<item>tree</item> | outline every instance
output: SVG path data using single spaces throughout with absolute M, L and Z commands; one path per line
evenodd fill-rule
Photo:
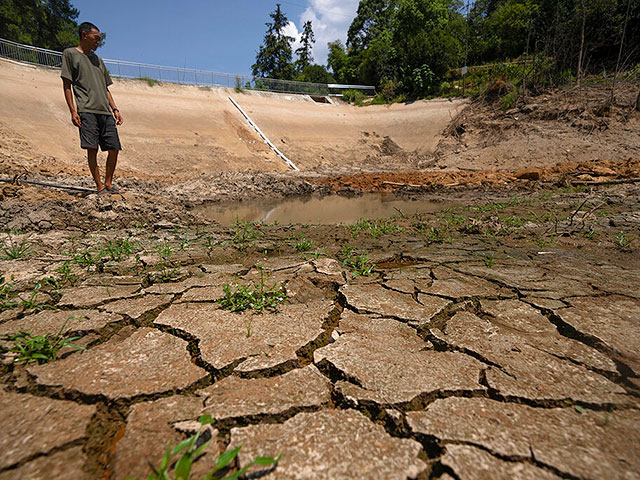
M 356 79 L 358 63 L 359 60 L 352 56 L 350 57 L 347 53 L 343 44 L 340 40 L 336 40 L 336 41 L 328 43 L 329 52 L 328 55 L 328 66 L 331 70 L 335 79 L 338 83 L 351 83 Z
M 302 73 L 306 67 L 310 66 L 313 60 L 312 53 L 312 44 L 316 42 L 312 28 L 312 21 L 308 21 L 304 23 L 303 30 L 301 37 L 301 45 L 295 52 L 298 57 L 295 65 L 297 73 Z
M 77 30 L 78 26 L 76 22 L 79 12 L 71 4 L 69 0 L 0 0 L 0 37 L 19 42 L 56 50 L 60 50 L 78 43 Z
M 295 79 L 297 81 L 328 84 L 331 83 L 336 83 L 335 79 L 327 70 L 323 65 L 312 64 L 305 67 L 303 70 Z
M 285 35 L 283 32 L 288 23 L 286 15 L 281 11 L 280 4 L 277 4 L 275 11 L 269 14 L 273 22 L 266 22 L 267 30 L 263 43 L 260 47 L 256 57 L 256 63 L 252 65 L 252 72 L 254 76 L 288 80 L 292 79 L 294 75 L 294 66 L 292 63 L 292 43 L 295 38 Z

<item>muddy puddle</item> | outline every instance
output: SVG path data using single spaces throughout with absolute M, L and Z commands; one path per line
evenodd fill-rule
M 401 213 L 407 215 L 418 213 L 429 213 L 439 211 L 455 204 L 437 199 L 421 199 L 413 200 L 397 197 L 392 194 L 366 194 L 361 196 L 350 197 L 334 195 L 322 197 L 299 197 L 274 200 L 265 200 L 228 203 L 207 204 L 196 207 L 193 212 L 219 222 L 224 225 L 233 225 L 237 220 L 244 221 L 286 224 L 326 224 L 351 223 L 361 218 L 373 219 L 384 218 Z

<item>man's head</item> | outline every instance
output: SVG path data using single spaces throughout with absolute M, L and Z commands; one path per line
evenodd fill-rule
M 99 46 L 101 41 L 101 35 L 98 27 L 93 24 L 89 22 L 83 22 L 79 27 L 78 31 L 80 39 L 80 43 L 92 50 L 96 50 Z

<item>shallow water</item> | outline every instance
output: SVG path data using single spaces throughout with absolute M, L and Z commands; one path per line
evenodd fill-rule
M 387 217 L 401 213 L 406 215 L 435 212 L 453 204 L 431 199 L 410 200 L 398 198 L 392 194 L 366 194 L 352 197 L 333 195 L 322 197 L 297 197 L 272 200 L 266 200 L 226 203 L 206 204 L 194 208 L 194 212 L 219 222 L 224 225 L 233 225 L 237 220 L 244 221 L 286 224 L 328 224 L 351 223 L 361 218 L 374 219 Z

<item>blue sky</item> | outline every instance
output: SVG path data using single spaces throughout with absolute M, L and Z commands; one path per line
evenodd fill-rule
M 72 4 L 80 11 L 78 22 L 91 21 L 107 34 L 107 44 L 96 53 L 106 58 L 181 67 L 195 68 L 237 74 L 250 74 L 256 53 L 264 37 L 269 13 L 275 10 L 275 0 L 167 0 L 113 0 L 107 1 L 85 0 L 71 0 Z M 306 20 L 312 21 L 316 38 L 314 53 L 316 63 L 326 64 L 327 42 L 340 38 L 345 41 L 347 30 L 357 10 L 358 0 L 281 0 L 281 7 L 291 22 L 286 33 L 295 37 Z

